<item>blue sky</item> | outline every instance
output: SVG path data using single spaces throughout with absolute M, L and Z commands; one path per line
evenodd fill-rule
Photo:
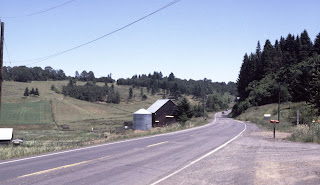
M 301 1 L 287 0 L 278 1 L 274 0 L 267 1 L 251 0 L 240 1 L 232 0 L 182 0 L 176 4 L 146 19 L 123 30 L 91 44 L 42 62 L 30 65 L 31 61 L 25 60 L 43 57 L 68 49 L 96 38 L 121 27 L 171 2 L 170 0 L 76 0 L 53 10 L 32 16 L 22 16 L 32 13 L 41 11 L 69 1 L 67 0 L 0 0 L 0 16 L 5 24 L 5 40 L 8 52 L 4 52 L 5 66 L 27 65 L 29 67 L 38 66 L 43 67 L 47 66 L 64 70 L 67 75 L 73 76 L 77 70 L 80 74 L 83 70 L 93 71 L 97 77 L 105 76 L 111 72 L 114 79 L 130 77 L 136 74 L 145 74 L 161 71 L 166 77 L 172 72 L 179 78 L 196 80 L 206 78 L 216 81 L 223 82 L 236 81 L 244 54 L 254 52 L 259 39 L 263 48 L 266 39 L 270 39 L 272 43 L 281 36 L 285 37 L 290 33 L 297 35 L 306 29 L 313 42 L 320 29 L 320 1 L 316 0 Z M 7 18 L 12 16 L 17 16 L 17 18 Z

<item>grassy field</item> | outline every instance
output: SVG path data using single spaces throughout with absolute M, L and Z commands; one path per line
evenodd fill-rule
M 49 124 L 53 122 L 50 102 L 46 101 L 38 101 L 36 102 L 14 103 L 2 103 L 1 122 L 3 124 Z
M 161 94 L 153 96 L 149 95 L 144 87 L 143 91 L 147 94 L 148 98 L 146 101 L 141 101 L 140 92 L 140 88 L 133 89 L 134 98 L 128 102 L 127 99 L 129 92 L 129 86 L 119 86 L 115 85 L 115 89 L 120 93 L 122 99 L 120 104 L 93 103 L 79 100 L 58 94 L 50 90 L 51 85 L 52 85 L 61 90 L 63 85 L 67 85 L 69 81 L 35 81 L 28 83 L 5 81 L 3 84 L 4 91 L 2 100 L 5 106 L 9 103 L 20 103 L 28 103 L 37 101 L 52 102 L 52 111 L 54 116 L 54 120 L 58 125 L 63 124 L 72 124 L 76 122 L 89 122 L 92 120 L 104 122 L 104 120 L 128 121 L 132 120 L 132 113 L 141 108 L 147 108 L 158 99 L 162 98 Z M 30 97 L 24 98 L 23 94 L 26 87 L 30 88 L 38 88 L 40 93 L 40 97 Z M 78 85 L 84 85 L 84 82 L 77 82 Z M 104 83 L 97 83 L 97 85 L 104 85 Z

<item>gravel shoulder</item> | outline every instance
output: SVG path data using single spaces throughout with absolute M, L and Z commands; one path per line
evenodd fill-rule
M 273 132 L 259 129 L 255 124 L 247 123 L 247 130 L 241 136 L 220 150 L 187 168 L 164 181 L 160 184 L 249 184 L 320 184 L 320 144 L 294 143 L 283 139 L 289 135 L 285 133 L 276 132 L 276 139 L 273 139 Z

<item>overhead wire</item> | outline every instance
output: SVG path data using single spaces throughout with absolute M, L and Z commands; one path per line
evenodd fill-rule
M 33 62 L 25 65 L 27 66 L 45 61 L 55 57 L 71 51 L 75 50 L 79 48 L 87 45 L 102 39 L 113 34 L 118 32 L 139 22 L 161 11 L 177 3 L 182 0 L 174 0 L 158 9 L 140 18 L 121 27 L 108 33 L 89 41 L 71 48 L 43 57 L 32 59 L 20 61 L 16 61 L 15 63 L 20 63 L 25 62 L 35 61 L 37 62 Z
M 70 0 L 66 2 L 52 7 L 48 8 L 47 9 L 36 12 L 31 13 L 23 15 L 13 16 L 1 17 L 3 18 L 7 18 L 11 19 L 16 18 L 27 17 L 32 16 L 43 13 L 50 11 L 57 8 L 61 7 L 70 3 L 76 0 Z
M 10 56 L 8 51 L 7 46 L 5 39 L 4 38 L 4 43 L 7 55 L 8 60 L 11 66 L 11 61 Z

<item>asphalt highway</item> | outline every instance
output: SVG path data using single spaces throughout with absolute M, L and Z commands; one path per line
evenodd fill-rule
M 200 161 L 205 161 L 206 158 L 235 140 L 247 128 L 244 123 L 230 119 L 220 113 L 219 112 L 211 123 L 204 126 L 189 129 L 178 132 L 126 140 L 64 151 L 4 161 L 0 161 L 0 184 L 105 184 L 156 184 L 160 183 L 165 184 L 168 179 L 174 179 L 176 173 L 181 173 Z

